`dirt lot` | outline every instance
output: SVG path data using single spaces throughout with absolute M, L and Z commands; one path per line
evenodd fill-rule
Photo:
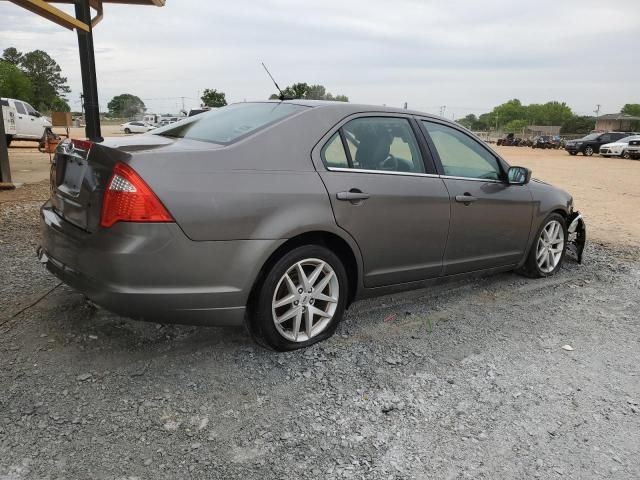
M 538 177 L 569 189 L 586 216 L 592 238 L 584 265 L 569 263 L 552 279 L 532 280 L 508 274 L 355 303 L 333 339 L 302 352 L 276 354 L 256 347 L 242 330 L 169 326 L 132 321 L 90 307 L 79 294 L 60 284 L 36 262 L 37 210 L 49 190 L 43 182 L 0 194 L 0 402 L 0 479 L 55 478 L 153 479 L 162 478 L 269 479 L 295 478 L 414 479 L 511 479 L 515 478 L 640 479 L 640 318 L 639 199 L 634 187 L 640 178 L 640 162 L 577 157 L 555 152 L 505 147 L 502 151 L 511 162 L 531 166 Z

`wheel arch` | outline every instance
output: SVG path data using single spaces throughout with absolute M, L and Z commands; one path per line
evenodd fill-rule
M 343 263 L 348 276 L 348 294 L 347 305 L 351 304 L 360 291 L 360 283 L 362 276 L 362 263 L 356 245 L 336 233 L 322 230 L 315 230 L 299 234 L 288 239 L 282 244 L 269 256 L 260 269 L 251 288 L 247 303 L 247 308 L 251 309 L 254 303 L 261 285 L 270 268 L 286 253 L 298 247 L 305 245 L 318 245 L 325 246 L 338 256 Z

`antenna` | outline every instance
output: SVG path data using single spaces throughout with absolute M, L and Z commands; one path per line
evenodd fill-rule
M 286 100 L 288 99 L 278 85 L 274 78 L 269 71 L 263 61 L 261 63 L 266 72 L 273 82 L 279 92 L 280 93 L 279 98 L 281 101 Z

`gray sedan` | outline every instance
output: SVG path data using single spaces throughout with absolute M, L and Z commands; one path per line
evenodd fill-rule
M 281 351 L 307 346 L 331 336 L 349 304 L 358 298 L 425 286 L 467 275 L 513 270 L 538 278 L 558 272 L 568 247 L 580 259 L 585 240 L 585 226 L 568 193 L 532 178 L 528 168 L 512 167 L 468 131 L 454 123 L 419 112 L 338 102 L 289 101 L 241 103 L 210 111 L 136 137 L 111 138 L 101 143 L 73 140 L 60 143 L 51 172 L 51 197 L 41 209 L 41 240 L 38 256 L 51 272 L 101 306 L 123 315 L 149 320 L 214 325 L 246 325 L 258 343 Z

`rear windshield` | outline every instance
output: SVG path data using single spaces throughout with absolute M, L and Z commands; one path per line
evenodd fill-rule
M 153 131 L 153 135 L 158 135 L 177 138 L 183 138 L 222 144 L 228 144 L 243 136 L 302 110 L 308 107 L 286 103 L 266 102 L 264 103 L 239 103 L 220 108 L 191 117 L 178 123 L 159 128 Z

